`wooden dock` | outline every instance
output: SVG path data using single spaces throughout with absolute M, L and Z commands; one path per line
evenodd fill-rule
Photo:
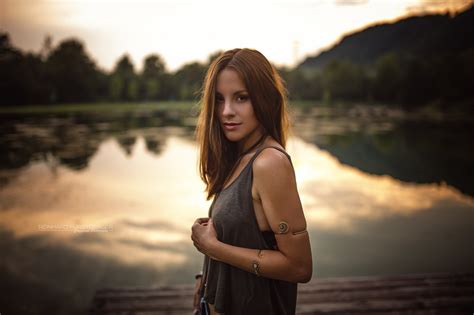
M 435 274 L 418 274 L 376 277 L 356 277 L 315 279 L 305 284 L 299 284 L 296 314 L 411 314 L 415 315 L 424 314 L 474 314 L 474 273 L 437 273 Z M 90 314 L 132 314 L 136 315 L 167 314 L 192 314 L 192 297 L 194 285 L 175 285 L 171 286 L 144 287 L 106 288 L 97 291 L 90 307 Z

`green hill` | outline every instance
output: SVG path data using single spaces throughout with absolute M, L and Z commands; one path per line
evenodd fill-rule
M 437 55 L 462 53 L 474 47 L 474 5 L 466 10 L 454 16 L 438 14 L 409 17 L 394 23 L 379 24 L 345 36 L 341 41 L 329 49 L 320 53 L 316 56 L 307 58 L 298 67 L 309 69 L 321 69 L 332 59 L 345 59 L 360 65 L 371 65 L 380 57 L 391 52 L 406 54 L 418 57 Z

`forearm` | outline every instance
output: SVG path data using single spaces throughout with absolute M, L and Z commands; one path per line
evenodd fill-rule
M 303 280 L 298 265 L 289 260 L 283 253 L 277 250 L 262 250 L 258 256 L 260 250 L 234 246 L 218 241 L 211 248 L 209 255 L 212 259 L 226 263 L 243 270 L 255 274 L 253 263 L 257 262 L 259 266 L 258 272 L 260 276 L 264 277 L 292 282 L 300 282 Z

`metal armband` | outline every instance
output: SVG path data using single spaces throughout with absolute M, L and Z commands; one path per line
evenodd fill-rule
M 285 221 L 280 221 L 279 226 L 278 224 L 279 232 L 278 230 L 277 234 L 287 234 L 289 230 L 289 224 Z M 292 232 L 293 235 L 301 234 L 307 232 L 307 231 L 305 228 L 304 230 L 295 232 Z

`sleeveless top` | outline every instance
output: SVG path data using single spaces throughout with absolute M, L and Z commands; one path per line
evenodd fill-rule
M 203 279 L 208 279 L 204 287 L 204 300 L 208 303 L 214 304 L 216 312 L 228 315 L 237 314 L 242 315 L 265 314 L 284 315 L 295 314 L 297 294 L 297 283 L 267 278 L 243 270 L 222 262 L 213 260 L 206 255 L 204 259 L 203 272 Z M 215 196 L 209 210 L 209 217 L 212 217 L 218 240 L 231 245 L 247 248 L 274 250 L 278 248 L 273 231 L 260 231 L 254 210 L 252 195 L 252 186 L 253 176 L 252 165 L 259 153 L 270 146 L 259 148 L 238 176 Z M 285 154 L 292 163 L 290 156 L 280 148 L 271 146 Z M 257 257 L 257 249 L 254 256 Z

